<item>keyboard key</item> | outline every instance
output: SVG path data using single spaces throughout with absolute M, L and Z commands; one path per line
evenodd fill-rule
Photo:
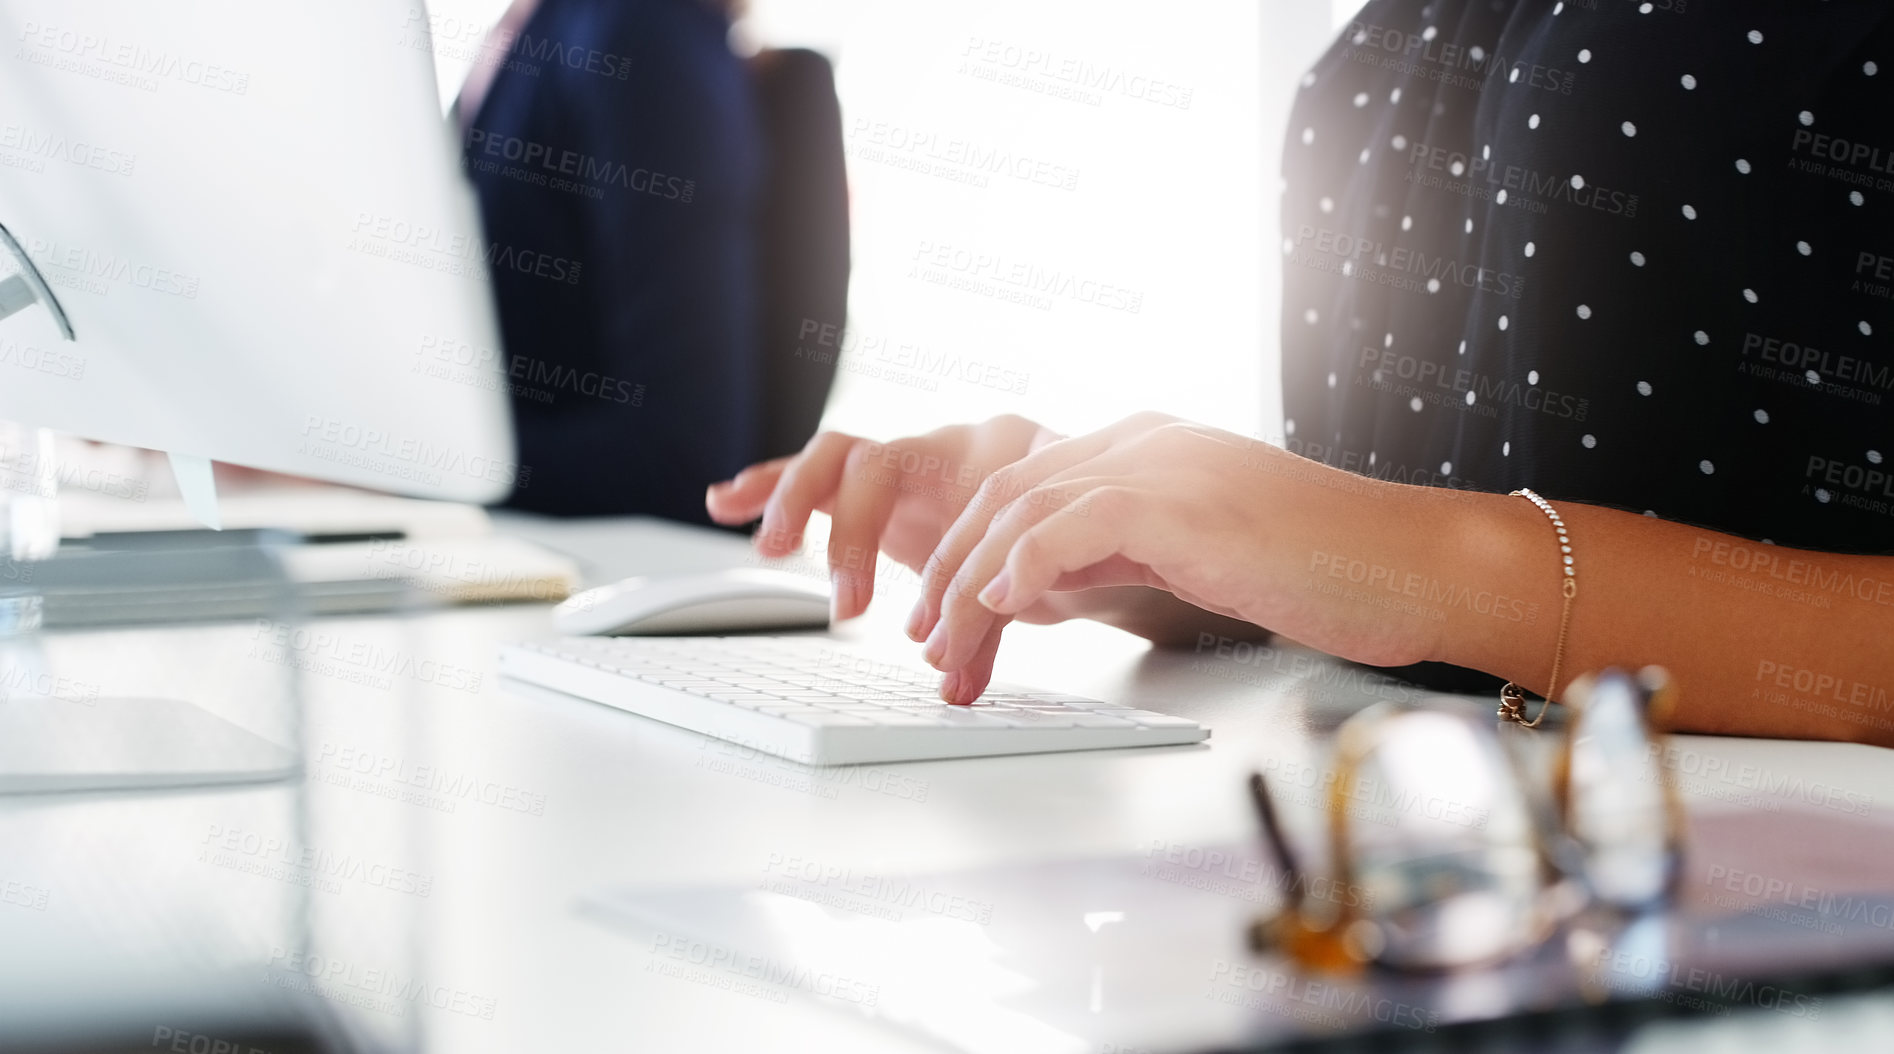
M 755 704 L 774 703 L 781 703 L 782 699 L 767 693 L 736 691 L 713 691 L 704 693 L 702 697 L 726 703 L 737 704 L 747 702 Z
M 814 711 L 802 711 L 783 715 L 789 720 L 795 723 L 815 727 L 869 727 L 877 723 L 859 716 L 834 712 Z
M 888 711 L 884 711 L 871 715 L 870 720 L 874 725 L 884 727 L 940 727 L 947 723 L 937 717 L 929 715 Z
M 995 718 L 1012 727 L 1067 728 L 1077 727 L 1075 717 L 1068 713 L 1044 713 L 1038 711 L 996 708 L 992 713 Z
M 1001 728 L 1008 727 L 1005 722 L 973 708 L 952 706 L 945 704 L 936 704 L 931 709 L 902 711 L 934 717 L 944 724 L 955 727 Z

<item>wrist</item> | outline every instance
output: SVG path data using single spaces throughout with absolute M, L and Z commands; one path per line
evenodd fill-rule
M 1523 497 L 1501 494 L 1450 492 L 1443 495 L 1444 512 L 1442 589 L 1448 601 L 1433 659 L 1517 680 L 1534 693 L 1544 692 L 1550 674 L 1563 600 L 1563 563 L 1558 536 L 1545 514 Z

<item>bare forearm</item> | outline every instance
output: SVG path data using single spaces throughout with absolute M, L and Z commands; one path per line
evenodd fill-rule
M 1614 510 L 1555 500 L 1572 538 L 1577 585 L 1558 693 L 1577 675 L 1612 665 L 1630 668 L 1656 663 L 1669 668 L 1679 688 L 1676 708 L 1665 717 L 1673 730 L 1705 733 L 1846 740 L 1894 745 L 1894 649 L 1886 644 L 1894 626 L 1894 557 L 1836 555 L 1787 549 Z M 1481 591 L 1526 598 L 1532 618 L 1513 621 L 1460 606 L 1449 607 L 1438 658 L 1515 680 L 1537 693 L 1548 688 L 1561 608 L 1559 548 L 1547 518 L 1521 497 L 1461 494 L 1443 506 L 1448 523 L 1439 554 L 1447 575 Z

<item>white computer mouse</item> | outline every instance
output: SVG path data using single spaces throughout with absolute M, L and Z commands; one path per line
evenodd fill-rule
M 555 628 L 564 635 L 660 635 L 748 631 L 768 629 L 820 629 L 829 626 L 830 590 L 827 582 L 785 571 L 760 568 L 735 568 L 712 572 L 631 578 L 576 594 L 553 608 Z

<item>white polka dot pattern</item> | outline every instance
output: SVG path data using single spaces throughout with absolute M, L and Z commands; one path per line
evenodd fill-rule
M 1894 193 L 1876 182 L 1894 176 L 1894 135 L 1871 135 L 1894 107 L 1894 78 L 1877 77 L 1894 35 L 1869 5 L 1809 1 L 1793 13 L 1760 6 L 1628 2 L 1539 6 L 1526 0 L 1379 0 L 1315 70 L 1290 119 L 1283 195 L 1284 399 L 1310 456 L 1401 481 L 1505 491 L 1527 486 L 1803 546 L 1894 538 L 1894 519 L 1862 511 L 1860 497 L 1826 480 L 1823 499 L 1803 475 L 1810 450 L 1851 465 L 1879 464 L 1894 423 L 1894 343 L 1875 335 L 1893 331 L 1894 267 Z M 1850 161 L 1856 142 L 1873 156 Z

